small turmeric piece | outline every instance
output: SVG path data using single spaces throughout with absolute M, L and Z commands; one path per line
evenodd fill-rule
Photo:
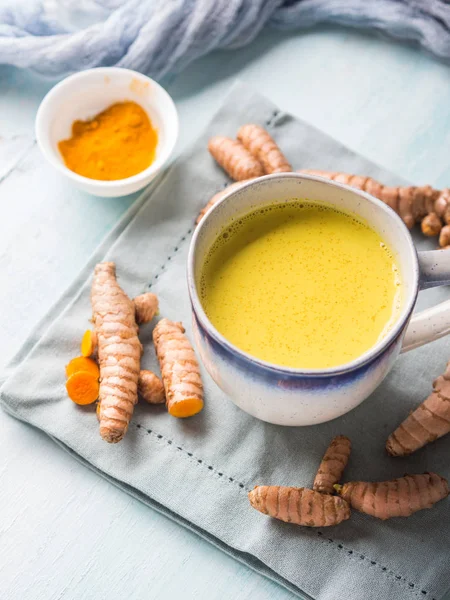
M 153 338 L 162 375 L 168 411 L 172 416 L 183 418 L 193 416 L 203 409 L 203 389 L 198 362 L 191 344 L 185 334 L 185 330 L 182 324 L 163 318 L 156 326 L 153 332 Z
M 221 167 L 228 173 L 230 177 L 236 181 L 240 181 L 264 175 L 263 166 L 240 142 L 224 136 L 213 136 L 208 143 L 208 149 L 210 153 Z
M 421 230 L 424 235 L 428 237 L 433 237 L 439 235 L 440 232 L 443 226 L 441 220 L 435 212 L 431 212 L 422 219 L 421 226 Z
M 421 186 L 393 187 L 385 186 L 370 177 L 343 173 L 310 169 L 300 169 L 300 173 L 315 175 L 330 179 L 336 182 L 345 184 L 373 195 L 391 207 L 402 219 L 406 226 L 410 229 L 418 222 L 431 213 L 436 213 L 439 219 L 443 219 L 450 202 L 450 191 L 446 189 L 440 191 L 428 186 Z M 446 245 L 440 239 L 440 246 Z M 427 221 L 425 227 L 429 226 Z
M 444 248 L 450 245 L 450 225 L 446 225 L 441 229 L 439 237 L 439 245 Z
M 443 219 L 446 224 L 450 224 L 447 220 L 447 216 L 449 212 L 450 206 L 450 191 L 449 187 L 439 191 L 436 190 L 437 197 L 434 204 L 434 209 L 438 216 Z
M 196 220 L 196 224 L 198 224 L 209 210 L 230 192 L 241 187 L 241 186 L 254 178 L 253 178 L 235 182 L 229 185 L 224 189 L 214 194 L 208 202 L 200 212 Z
M 139 375 L 138 386 L 138 391 L 141 397 L 149 404 L 159 404 L 165 402 L 165 395 L 164 386 L 160 378 L 154 373 L 148 370 L 141 370 Z
M 341 435 L 336 437 L 332 440 L 323 457 L 314 481 L 313 488 L 317 492 L 332 494 L 334 490 L 333 486 L 340 481 L 343 472 L 348 462 L 351 450 L 351 442 L 348 437 Z
M 392 456 L 405 456 L 410 454 L 450 432 L 450 361 L 445 372 L 433 382 L 433 391 L 399 426 L 389 437 L 386 444 L 387 452 Z
M 66 366 L 66 376 L 69 377 L 78 371 L 82 371 L 89 372 L 95 375 L 98 379 L 100 374 L 98 364 L 92 359 L 84 356 L 80 356 L 72 359 Z
M 126 433 L 137 399 L 137 387 L 140 369 L 140 362 L 142 347 L 138 337 L 138 327 L 135 317 L 135 306 L 116 281 L 115 263 L 105 262 L 95 265 L 91 294 L 94 327 L 97 339 L 100 374 L 99 408 L 100 436 L 109 443 L 119 442 Z
M 156 295 L 150 292 L 148 292 L 138 296 L 133 299 L 133 301 L 135 308 L 135 316 L 137 324 L 144 324 L 149 322 L 158 314 L 159 306 L 158 299 Z
M 254 124 L 246 124 L 239 128 L 237 135 L 238 139 L 244 146 L 262 165 L 266 174 L 285 172 L 291 172 L 292 168 L 284 155 L 276 143 L 267 131 L 261 126 Z
M 426 474 L 409 475 L 389 481 L 373 483 L 369 482 L 351 482 L 341 485 L 334 486 L 339 495 L 349 503 L 356 510 L 383 520 L 395 517 L 407 517 L 420 510 L 430 508 L 449 494 L 447 480 L 434 473 L 424 473 Z
M 262 513 L 285 522 L 311 527 L 322 527 L 336 525 L 350 518 L 350 508 L 348 502 L 339 497 L 321 493 L 305 488 L 274 486 L 256 486 L 248 495 L 251 506 Z
M 96 352 L 97 342 L 95 332 L 90 330 L 86 330 L 82 338 L 81 345 L 81 352 L 82 356 L 86 357 L 90 357 Z
M 77 371 L 70 375 L 66 383 L 67 392 L 71 400 L 77 404 L 82 405 L 87 405 L 96 401 L 99 395 L 99 384 L 98 375 L 87 371 Z

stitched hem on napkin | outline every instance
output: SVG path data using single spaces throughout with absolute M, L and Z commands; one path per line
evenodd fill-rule
M 40 352 L 52 343 L 53 323 L 57 312 L 61 313 L 59 322 L 67 316 L 67 339 L 73 339 L 72 325 L 68 321 L 68 313 L 80 304 L 80 311 L 88 309 L 88 292 L 93 265 L 107 253 L 120 252 L 120 245 L 130 234 L 129 225 L 139 226 L 140 214 L 158 193 L 165 194 L 164 182 L 168 181 L 175 166 L 195 160 L 196 154 L 205 148 L 206 133 L 193 148 L 182 155 L 161 181 L 145 192 L 98 249 L 76 281 L 38 327 L 11 364 L 14 371 L 1 390 L 1 401 L 11 414 L 43 430 L 61 446 L 80 461 L 129 493 L 202 536 L 245 564 L 271 578 L 302 597 L 329 600 L 345 595 L 349 600 L 359 600 L 362 580 L 366 590 L 376 590 L 376 598 L 424 598 L 428 600 L 438 600 L 445 589 L 442 582 L 434 591 L 377 557 L 361 551 L 364 539 L 352 545 L 344 541 L 344 523 L 332 530 L 298 529 L 297 546 L 291 541 L 285 545 L 271 540 L 282 540 L 284 524 L 272 521 L 249 509 L 247 496 L 252 478 L 240 475 L 236 465 L 231 471 L 220 462 L 207 458 L 200 449 L 189 446 L 189 437 L 183 443 L 176 437 L 146 423 L 151 422 L 144 408 L 138 407 L 125 441 L 117 447 L 108 447 L 101 441 L 95 438 L 95 414 L 77 415 L 76 429 L 71 422 L 60 432 L 56 420 L 49 419 L 49 407 L 37 398 L 25 398 L 16 393 L 15 387 L 24 377 L 24 363 L 38 361 Z M 132 263 L 124 262 L 124 289 L 134 285 L 136 293 L 150 287 L 159 293 L 160 280 L 170 274 L 173 265 L 185 260 L 186 247 L 196 212 L 206 198 L 198 198 L 198 206 L 180 208 L 180 216 L 164 249 L 162 260 L 148 267 L 148 277 L 144 279 L 140 270 L 137 278 Z M 236 86 L 224 106 L 240 104 L 240 111 L 245 114 L 245 101 L 261 104 L 259 119 L 270 126 L 279 127 L 291 119 L 266 101 L 251 93 L 243 86 Z M 302 570 L 287 554 L 294 552 L 310 552 L 310 567 Z M 223 115 L 220 111 L 209 130 L 218 131 Z M 265 519 L 267 540 L 261 540 L 261 519 Z M 218 180 L 227 181 L 216 169 L 213 178 L 216 188 Z M 151 458 L 145 469 L 141 468 L 142 453 Z M 365 517 L 356 515 L 351 519 L 362 524 Z M 159 225 L 163 228 L 172 221 L 165 217 Z M 175 310 L 167 296 L 168 311 Z M 372 167 L 371 175 L 377 177 L 377 167 Z M 309 572 L 314 568 L 320 571 L 313 576 Z M 352 153 L 340 147 L 340 154 Z M 72 346 L 65 341 L 64 350 Z M 427 581 L 433 584 L 433 577 L 428 576 Z M 64 411 L 69 403 L 64 399 Z

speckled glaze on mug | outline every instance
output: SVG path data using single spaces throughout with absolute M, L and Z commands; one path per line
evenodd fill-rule
M 195 232 L 191 243 L 188 261 L 188 284 L 192 308 L 194 336 L 196 347 L 207 370 L 217 384 L 241 409 L 262 420 L 279 425 L 303 426 L 322 423 L 343 415 L 361 403 L 379 385 L 391 368 L 400 352 L 411 349 L 450 333 L 450 300 L 411 317 L 419 290 L 450 283 L 450 251 L 440 250 L 417 254 L 409 232 L 399 217 L 386 204 L 363 192 L 319 177 L 288 173 L 264 176 L 248 183 L 224 197 L 202 220 Z M 205 258 L 222 229 L 232 221 L 263 206 L 289 202 L 297 199 L 326 202 L 362 217 L 376 230 L 395 252 L 402 274 L 404 298 L 402 310 L 392 330 L 378 343 L 356 359 L 343 365 L 326 369 L 297 369 L 279 366 L 258 359 L 237 348 L 221 335 L 209 321 L 200 302 L 197 285 Z

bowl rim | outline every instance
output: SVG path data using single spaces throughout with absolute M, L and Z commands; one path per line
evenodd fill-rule
M 38 108 L 35 119 L 35 130 L 36 140 L 41 151 L 50 164 L 63 174 L 67 176 L 79 184 L 88 185 L 93 188 L 100 188 L 104 190 L 113 190 L 125 184 L 131 185 L 143 182 L 163 167 L 172 154 L 179 135 L 179 118 L 176 106 L 171 96 L 161 85 L 151 78 L 135 70 L 119 67 L 97 67 L 78 72 L 68 76 L 53 86 L 43 98 Z M 67 167 L 62 160 L 56 160 L 54 155 L 46 149 L 46 144 L 43 140 L 49 141 L 48 127 L 44 126 L 44 121 L 49 104 L 62 89 L 75 81 L 90 77 L 94 74 L 102 77 L 119 72 L 129 74 L 156 87 L 163 96 L 166 104 L 165 113 L 172 112 L 173 126 L 173 133 L 167 145 L 167 149 L 162 157 L 158 158 L 145 169 L 130 177 L 116 180 L 108 180 L 92 179 L 76 173 Z
M 393 210 L 380 200 L 363 191 L 344 184 L 335 182 L 320 176 L 293 172 L 272 174 L 263 176 L 244 184 L 240 187 L 229 192 L 206 213 L 195 230 L 190 244 L 187 265 L 187 281 L 192 310 L 198 322 L 217 343 L 236 356 L 250 367 L 258 367 L 264 371 L 269 371 L 281 376 L 314 377 L 331 377 L 344 374 L 358 370 L 379 357 L 402 335 L 416 303 L 419 290 L 419 267 L 417 251 L 407 228 L 399 216 Z M 384 212 L 387 216 L 401 225 L 410 255 L 414 274 L 414 281 L 401 313 L 389 333 L 381 340 L 355 359 L 349 362 L 334 367 L 319 369 L 296 368 L 279 365 L 258 358 L 238 348 L 223 336 L 212 324 L 206 314 L 201 303 L 197 290 L 194 273 L 194 268 L 198 238 L 214 211 L 223 203 L 230 202 L 242 192 L 267 181 L 282 181 L 290 178 L 311 181 L 335 187 L 351 193 L 371 203 Z

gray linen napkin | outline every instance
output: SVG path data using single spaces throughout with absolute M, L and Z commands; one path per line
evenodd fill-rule
M 228 180 L 206 152 L 207 138 L 213 134 L 234 135 L 239 125 L 249 121 L 266 125 L 296 168 L 309 167 L 338 169 L 371 175 L 385 182 L 394 182 L 396 178 L 307 124 L 284 113 L 242 85 L 237 85 L 201 138 L 138 201 L 96 253 L 70 289 L 32 335 L 12 364 L 13 371 L 0 392 L 4 408 L 15 416 L 43 430 L 79 460 L 126 491 L 204 537 L 234 557 L 301 596 L 325 600 L 340 598 L 351 600 L 438 600 L 450 586 L 450 505 L 448 500 L 408 518 L 382 522 L 355 512 L 350 520 L 334 528 L 320 530 L 297 527 L 267 518 L 250 508 L 246 494 L 256 484 L 310 486 L 324 449 L 334 434 L 346 434 L 352 438 L 354 449 L 345 479 L 383 480 L 412 472 L 435 471 L 449 478 L 450 435 L 407 459 L 389 458 L 384 451 L 385 438 L 410 410 L 429 394 L 432 380 L 443 370 L 450 353 L 449 338 L 402 356 L 382 386 L 360 407 L 333 422 L 313 427 L 285 428 L 260 422 L 237 409 L 220 391 L 203 370 L 207 401 L 203 413 L 190 420 L 176 420 L 159 408 L 138 405 L 126 439 L 113 447 L 100 440 L 96 416 L 92 407 L 77 407 L 67 399 L 64 387 L 64 365 L 77 353 L 82 332 L 88 327 L 90 277 L 94 262 L 105 258 L 116 262 L 120 283 L 130 296 L 152 289 L 160 298 L 161 316 L 183 321 L 191 336 L 185 265 L 189 242 L 198 210 Z M 144 348 L 143 367 L 158 369 L 151 341 L 151 324 L 140 330 Z M 446 290 L 427 292 L 421 304 L 429 304 L 448 295 Z

